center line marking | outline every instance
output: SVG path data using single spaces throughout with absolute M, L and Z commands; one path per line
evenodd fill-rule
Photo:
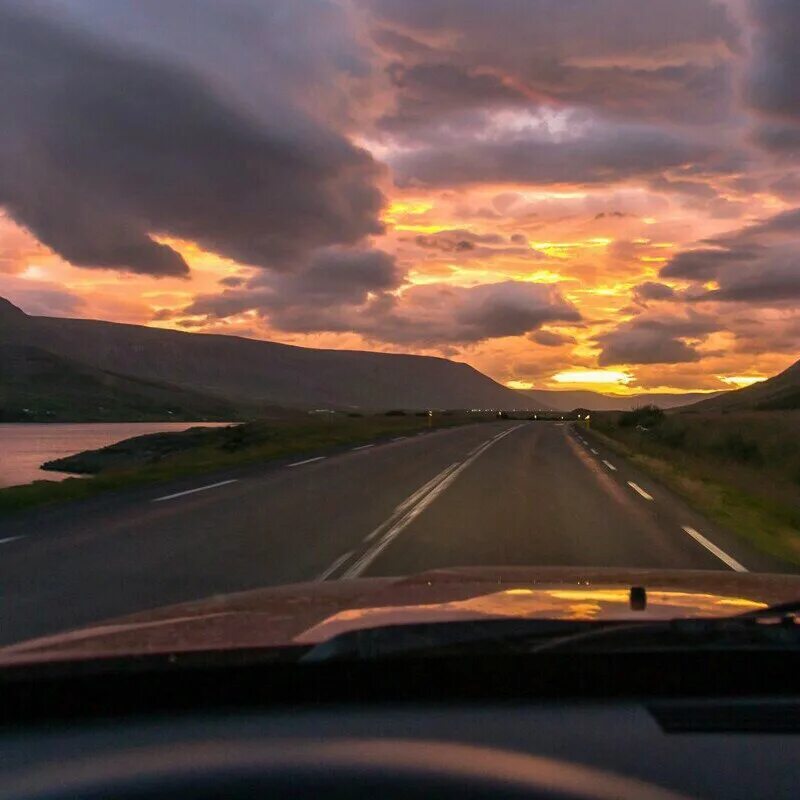
M 285 465 L 288 467 L 294 467 L 302 465 L 316 462 L 322 460 L 326 458 L 325 456 L 318 456 L 320 457 L 311 458 L 296 462 Z
M 520 425 L 503 431 L 486 441 L 475 451 L 467 456 L 463 462 L 452 464 L 440 473 L 397 507 L 391 517 L 371 532 L 364 540 L 368 541 L 381 534 L 380 538 L 365 551 L 340 577 L 346 579 L 358 577 L 403 530 L 455 481 L 459 474 L 466 469 L 484 452 L 495 443 L 522 426 Z
M 748 570 L 741 564 L 707 539 L 695 529 L 688 526 L 682 526 L 682 529 L 699 543 L 736 572 L 747 572 Z
M 0 544 L 8 543 L 14 541 L 19 540 L 25 538 L 25 536 L 21 535 L 17 536 L 8 537 L 0 539 Z
M 204 491 L 233 483 L 238 481 L 238 479 L 231 479 L 204 486 L 164 496 L 153 499 L 151 502 L 160 502 Z
M 353 555 L 353 551 L 349 551 L 338 558 L 325 570 L 317 576 L 316 581 L 323 581 L 325 580 Z
M 366 449 L 374 447 L 374 444 L 368 444 L 364 445 L 352 448 L 353 451 L 357 451 Z
M 591 452 L 596 455 L 598 455 L 598 451 L 592 448 L 590 448 Z
M 606 466 L 606 467 L 612 471 L 616 471 L 617 469 L 615 466 L 608 461 L 604 459 L 602 463 Z
M 641 496 L 646 500 L 653 501 L 654 498 L 647 492 L 634 482 L 628 481 L 628 485 Z

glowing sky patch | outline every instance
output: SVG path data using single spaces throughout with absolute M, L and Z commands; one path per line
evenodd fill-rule
M 720 380 L 727 384 L 736 388 L 742 388 L 753 385 L 757 383 L 762 382 L 767 379 L 767 376 L 725 376 L 720 378 Z
M 607 386 L 612 385 L 623 386 L 633 381 L 633 376 L 629 373 L 612 370 L 569 370 L 553 374 L 552 379 L 555 383 L 591 386 Z

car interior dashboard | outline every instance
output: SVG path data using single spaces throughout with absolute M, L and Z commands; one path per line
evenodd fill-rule
M 526 659 L 426 659 L 324 664 L 258 663 L 258 659 L 208 664 L 195 657 L 143 657 L 121 669 L 119 663 L 85 663 L 62 670 L 51 665 L 0 670 L 3 701 L 0 734 L 0 798 L 318 796 L 321 792 L 336 797 L 396 796 L 578 798 L 797 798 L 800 785 L 800 701 L 797 690 L 798 660 L 791 654 L 734 654 L 649 657 L 617 654 Z

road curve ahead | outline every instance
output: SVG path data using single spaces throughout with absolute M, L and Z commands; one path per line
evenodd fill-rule
M 1 642 L 11 642 L 154 607 L 218 594 L 292 582 L 413 573 L 433 568 L 476 565 L 558 565 L 770 571 L 790 571 L 790 567 L 760 553 L 690 510 L 680 499 L 594 442 L 580 427 L 560 423 L 498 422 L 430 432 L 329 456 L 317 456 L 243 472 L 141 490 L 0 520 L 0 585 L 2 592 Z

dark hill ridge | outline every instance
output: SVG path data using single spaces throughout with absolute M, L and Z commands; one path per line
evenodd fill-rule
M 229 402 L 160 382 L 141 380 L 94 368 L 57 355 L 36 346 L 0 343 L 0 422 L 111 421 L 154 421 L 158 420 L 193 421 L 203 420 L 230 421 L 238 419 L 248 409 L 239 409 Z
M 765 381 L 757 383 L 693 405 L 691 411 L 704 411 L 773 410 L 800 410 L 800 360 L 779 374 Z
M 515 408 L 530 406 L 517 393 L 501 385 L 466 364 L 434 357 L 355 351 L 313 349 L 230 336 L 189 333 L 92 320 L 28 316 L 7 301 L 0 299 L 0 343 L 37 347 L 88 366 L 142 380 L 157 381 L 239 403 L 269 403 L 302 407 L 321 406 L 375 408 Z

